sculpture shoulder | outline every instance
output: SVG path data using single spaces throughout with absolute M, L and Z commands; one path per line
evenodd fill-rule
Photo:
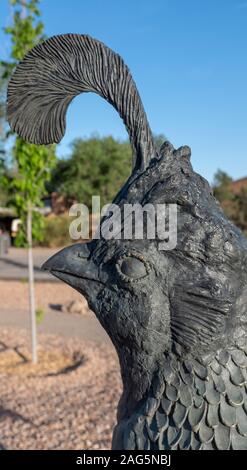
M 127 420 L 122 421 L 116 426 L 113 437 L 113 448 L 121 449 L 158 450 L 178 449 L 205 450 L 226 450 L 230 449 L 239 450 L 247 449 L 247 348 L 237 348 L 227 351 L 221 351 L 206 364 L 195 360 L 180 362 L 173 359 L 167 360 L 164 366 L 164 376 L 158 375 L 153 382 L 148 395 L 139 405 L 134 414 Z

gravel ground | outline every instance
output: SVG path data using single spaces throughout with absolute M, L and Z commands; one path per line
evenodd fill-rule
M 0 446 L 9 449 L 74 449 L 78 450 L 87 449 L 110 449 L 112 430 L 115 422 L 116 408 L 121 392 L 121 382 L 117 358 L 112 347 L 106 344 L 97 344 L 74 339 L 68 340 L 54 335 L 39 335 L 39 354 L 40 362 L 37 366 L 33 366 L 26 362 L 28 340 L 27 333 L 23 330 L 11 328 L 2 328 L 1 332 L 0 351 Z
M 65 304 L 69 301 L 81 299 L 81 295 L 76 291 L 64 283 L 50 283 L 48 282 L 44 283 L 36 281 L 35 286 L 36 308 L 47 310 L 52 307 L 58 307 Z M 29 310 L 29 304 L 28 283 L 19 281 L 2 281 L 0 283 L 0 291 L 1 305 L 6 309 L 15 310 L 22 309 Z

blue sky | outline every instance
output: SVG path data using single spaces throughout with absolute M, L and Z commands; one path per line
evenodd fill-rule
M 176 147 L 186 144 L 192 147 L 192 161 L 194 168 L 211 182 L 215 172 L 219 167 L 238 179 L 247 175 L 247 1 L 240 0 L 70 0 L 42 0 L 40 6 L 47 36 L 69 32 L 86 33 L 104 42 L 122 56 L 129 67 L 136 82 L 144 104 L 153 133 L 164 133 Z M 70 108 L 67 118 L 67 131 L 58 151 L 61 156 L 69 153 L 69 143 L 77 136 L 88 136 L 96 131 L 101 135 L 112 135 L 121 139 L 127 136 L 123 123 L 113 108 L 96 95 L 86 94 L 75 99 Z M 11 18 L 7 0 L 0 0 L 0 26 L 8 24 Z M 0 57 L 8 58 L 9 43 L 0 31 Z

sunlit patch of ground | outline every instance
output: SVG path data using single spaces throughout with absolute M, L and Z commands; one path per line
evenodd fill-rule
M 39 376 L 56 375 L 64 373 L 68 373 L 78 367 L 82 366 L 86 362 L 86 357 L 79 351 L 70 352 L 65 350 L 58 350 L 54 349 L 49 351 L 45 350 L 40 347 L 38 349 L 38 360 L 35 365 L 32 361 L 30 351 L 25 345 L 23 347 L 0 349 L 0 374 L 13 375 L 18 375 L 30 377 L 33 376 Z

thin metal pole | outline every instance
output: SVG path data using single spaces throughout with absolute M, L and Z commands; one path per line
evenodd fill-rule
M 32 243 L 32 206 L 29 202 L 28 206 L 27 221 L 27 230 L 28 252 L 28 262 L 29 284 L 29 303 L 30 315 L 31 337 L 31 341 L 32 361 L 35 365 L 37 362 L 37 339 L 36 324 L 35 303 L 34 280 L 33 258 Z

